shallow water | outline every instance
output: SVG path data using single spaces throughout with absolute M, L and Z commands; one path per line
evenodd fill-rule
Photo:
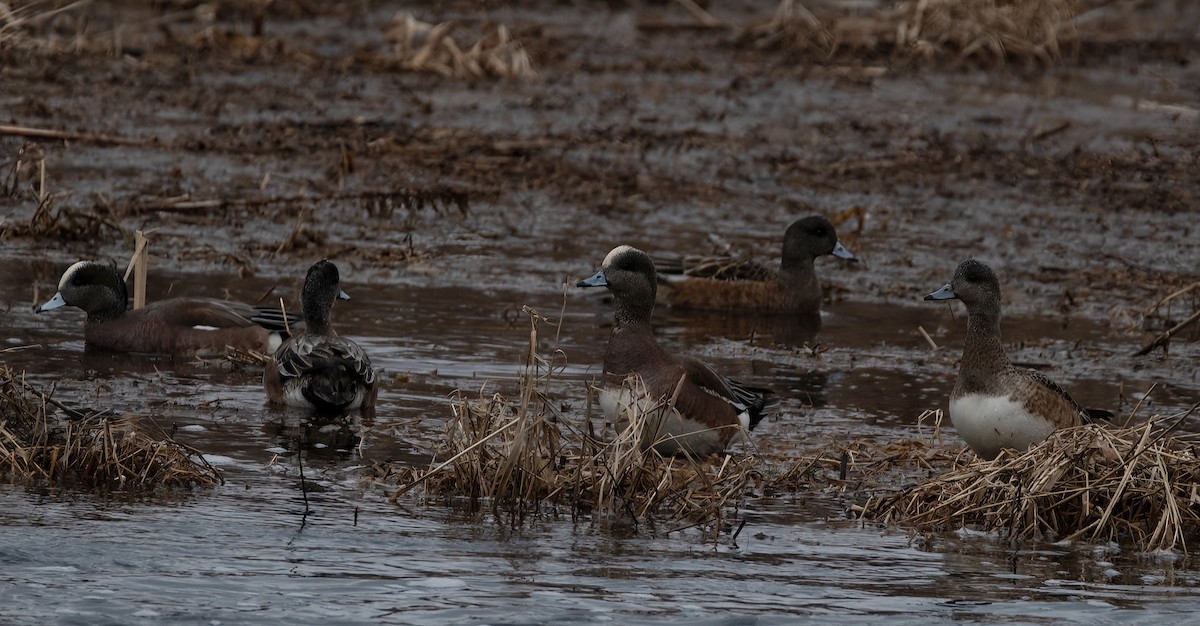
M 359 280 L 353 267 L 342 270 L 351 301 L 338 304 L 334 323 L 364 344 L 387 381 L 375 421 L 323 428 L 265 408 L 257 371 L 226 364 L 84 351 L 80 337 L 82 313 L 69 309 L 33 316 L 31 276 L 53 275 L 51 268 L 9 262 L 0 283 L 6 344 L 35 346 L 1 355 L 37 383 L 58 382 L 57 398 L 148 414 L 221 465 L 228 482 L 220 488 L 147 500 L 27 487 L 0 488 L 0 619 L 15 623 L 356 623 L 370 621 L 422 624 L 642 623 L 771 624 L 805 617 L 834 624 L 992 622 L 1044 624 L 1185 624 L 1200 600 L 1200 571 L 1184 561 L 1130 554 L 1114 546 L 1024 546 L 1014 556 L 996 539 L 958 534 L 912 544 L 903 533 L 863 527 L 842 519 L 841 505 L 817 494 L 751 501 L 744 513 L 747 523 L 735 541 L 726 533 L 714 543 L 691 531 L 621 526 L 547 516 L 516 525 L 478 513 L 405 499 L 391 506 L 384 491 L 358 481 L 356 468 L 377 459 L 427 463 L 449 413 L 446 397 L 455 389 L 512 393 L 530 328 L 519 308 L 526 303 L 563 325 L 541 325 L 541 349 L 561 348 L 566 361 L 549 390 L 567 404 L 569 418 L 584 415 L 586 383 L 596 375 L 610 307 L 599 294 L 570 290 L 564 304 L 560 277 L 548 277 L 534 290 L 477 289 L 414 278 L 400 284 Z M 863 436 L 885 439 L 914 436 L 916 415 L 945 403 L 965 323 L 961 310 L 918 302 L 901 303 L 839 302 L 830 306 L 822 338 L 827 351 L 815 357 L 778 339 L 787 335 L 776 319 L 732 319 L 662 309 L 657 314 L 659 337 L 669 348 L 699 354 L 733 376 L 778 390 L 781 410 L 756 432 L 774 445 L 816 446 Z M 1014 360 L 1044 367 L 1087 404 L 1117 408 L 1121 394 L 1146 389 L 1155 379 L 1171 382 L 1153 396 L 1155 412 L 1173 412 L 1200 399 L 1200 385 L 1161 363 L 1126 360 L 1128 336 L 1088 321 L 1011 318 L 1004 323 Z M 151 298 L 166 292 L 256 298 L 276 283 L 267 279 L 228 280 L 165 273 L 152 274 Z M 916 326 L 924 327 L 944 347 L 932 352 Z M 292 297 L 295 285 L 283 280 L 271 297 Z M 304 450 L 302 479 L 295 451 Z M 44 299 L 55 280 L 40 283 Z

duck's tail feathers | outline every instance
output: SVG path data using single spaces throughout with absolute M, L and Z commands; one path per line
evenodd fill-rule
M 285 311 L 279 307 L 261 306 L 256 306 L 250 320 L 256 324 L 270 331 L 280 333 L 285 337 L 293 335 L 303 328 L 303 319 L 299 314 Z
M 733 391 L 738 402 L 743 405 L 749 418 L 749 429 L 753 430 L 757 425 L 779 401 L 778 396 L 770 389 L 746 386 L 736 381 L 730 380 L 729 387 Z
M 319 413 L 339 413 L 351 405 L 356 399 L 361 390 L 353 377 L 348 376 L 345 368 L 338 366 L 331 366 L 322 369 L 309 372 L 307 382 L 302 391 L 305 398 L 316 408 Z

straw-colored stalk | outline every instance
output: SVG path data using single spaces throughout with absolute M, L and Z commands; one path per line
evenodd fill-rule
M 526 307 L 531 319 L 530 341 L 517 399 L 508 399 L 498 394 L 470 399 L 462 391 L 455 394 L 444 448 L 428 469 L 401 468 L 395 473 L 403 486 L 393 495 L 393 501 L 416 486 L 423 484 L 425 495 L 489 500 L 494 510 L 521 512 L 540 510 L 541 505 L 568 506 L 576 513 L 589 513 L 598 518 L 641 520 L 651 518 L 685 527 L 700 525 L 720 530 L 729 510 L 739 505 L 756 473 L 751 456 L 726 456 L 718 464 L 687 458 L 662 457 L 650 447 L 654 424 L 646 424 L 665 407 L 659 404 L 634 407 L 629 425 L 607 443 L 595 434 L 590 418 L 579 425 L 569 423 L 543 391 L 555 369 L 536 353 L 540 315 Z M 641 381 L 633 377 L 627 384 L 640 385 Z
M 212 485 L 222 482 L 221 473 L 205 461 L 198 451 L 174 441 L 148 419 L 108 412 L 88 413 L 73 410 L 52 399 L 49 393 L 38 390 L 10 368 L 0 369 L 0 472 L 16 480 L 39 479 L 102 488 L 145 488 L 163 485 L 177 486 Z
M 953 464 L 946 472 L 922 483 L 870 501 L 860 508 L 861 517 L 926 531 L 968 526 L 991 532 L 1005 531 L 1012 540 L 1058 538 L 1098 541 L 1132 541 L 1142 550 L 1173 549 L 1185 552 L 1200 531 L 1200 460 L 1196 453 L 1200 433 L 1174 434 L 1174 430 L 1193 410 L 1177 416 L 1155 418 L 1135 427 L 1121 428 L 1088 425 L 1056 431 L 1046 441 L 1021 454 L 1004 453 L 995 460 Z
M 43 30 L 44 25 L 59 15 L 77 10 L 90 4 L 90 0 L 81 0 L 62 6 L 54 6 L 48 2 L 36 0 L 24 3 L 0 1 L 0 51 L 15 48 L 27 48 L 48 51 L 56 51 L 71 46 L 78 47 L 80 36 L 76 36 L 76 41 L 65 43 L 54 36 L 39 36 L 36 31 Z
M 911 47 L 922 53 L 928 54 L 940 50 L 948 50 L 964 58 L 1002 61 L 1007 58 L 1034 59 L 1047 64 L 1060 56 L 1060 38 L 1069 28 L 1070 21 L 1080 12 L 1080 0 L 904 0 L 886 17 L 895 24 L 896 47 L 902 49 Z
M 832 5 L 828 3 L 794 0 L 780 0 L 772 20 L 746 28 L 742 38 L 756 46 L 831 54 L 838 51 L 894 51 L 924 58 L 953 57 L 991 62 L 1035 61 L 1047 64 L 1061 57 L 1062 41 L 1076 37 L 1075 24 L 1083 8 L 1083 0 L 906 0 L 869 9 L 856 5 Z
M 529 55 L 503 24 L 491 24 L 485 27 L 479 39 L 468 46 L 460 45 L 451 35 L 456 26 L 453 22 L 444 22 L 436 25 L 421 21 L 408 11 L 399 11 L 387 28 L 386 37 L 393 46 L 393 53 L 406 70 L 437 73 L 449 77 L 468 79 L 491 77 L 519 79 L 533 79 L 538 76 Z

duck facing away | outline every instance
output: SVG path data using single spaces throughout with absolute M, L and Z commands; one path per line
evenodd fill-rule
M 1044 440 L 1056 429 L 1077 426 L 1096 417 L 1111 417 L 1107 412 L 1085 410 L 1060 387 L 1040 372 L 1015 368 L 1008 359 L 1001 344 L 1000 325 L 1000 289 L 997 277 L 989 267 L 977 260 L 967 260 L 957 267 L 951 283 L 926 296 L 925 300 L 959 299 L 965 304 L 968 312 L 967 333 L 958 376 L 949 401 L 949 416 L 955 428 L 973 451 L 986 460 L 994 459 L 1004 447 L 1022 451 Z
M 577 287 L 607 287 L 613 294 L 615 308 L 613 329 L 607 344 L 604 360 L 604 385 L 598 401 L 607 418 L 622 431 L 629 425 L 634 412 L 643 412 L 646 426 L 641 438 L 643 451 L 652 447 L 662 454 L 686 454 L 701 456 L 723 451 L 728 445 L 742 438 L 760 422 L 770 401 L 770 391 L 747 387 L 722 376 L 696 358 L 671 356 L 661 348 L 653 335 L 650 322 L 655 302 L 656 274 L 654 263 L 646 253 L 629 246 L 620 246 L 610 251 L 597 274 L 577 283 Z
M 671 306 L 677 308 L 734 311 L 796 315 L 807 326 L 819 331 L 822 289 L 815 271 L 815 259 L 828 254 L 852 261 L 858 260 L 838 240 L 834 226 L 823 216 L 812 216 L 795 221 L 786 230 L 783 242 L 781 268 L 777 271 L 755 262 L 686 257 L 660 273 L 666 284 L 664 295 Z
M 177 297 L 152 302 L 140 309 L 129 310 L 127 285 L 113 267 L 98 262 L 80 261 L 69 267 L 61 277 L 56 295 L 34 309 L 36 314 L 66 306 L 72 306 L 85 310 L 84 337 L 86 346 L 122 352 L 188 355 L 201 351 L 221 351 L 229 347 L 271 352 L 281 344 L 290 324 L 299 322 L 289 319 L 278 310 L 209 298 Z
M 301 293 L 301 305 L 304 321 L 304 331 L 290 338 L 280 346 L 264 370 L 264 385 L 270 403 L 311 410 L 319 414 L 336 414 L 357 409 L 368 412 L 373 410 L 378 391 L 375 372 L 366 354 L 356 342 L 338 335 L 331 326 L 331 313 L 335 299 L 350 299 L 341 289 L 338 270 L 333 263 L 322 259 L 309 269 Z

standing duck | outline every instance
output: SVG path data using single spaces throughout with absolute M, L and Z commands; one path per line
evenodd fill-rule
M 968 316 L 966 338 L 957 380 L 950 397 L 949 416 L 955 428 L 972 450 L 984 459 L 993 460 L 1004 447 L 1022 451 L 1044 440 L 1056 429 L 1077 426 L 1096 417 L 1111 417 L 1107 412 L 1085 410 L 1051 379 L 1034 370 L 1018 369 L 1008 359 L 1001 344 L 1000 325 L 1000 286 L 995 273 L 986 265 L 976 260 L 968 260 L 958 265 L 951 283 L 926 296 L 925 300 L 959 299 L 966 305 Z

